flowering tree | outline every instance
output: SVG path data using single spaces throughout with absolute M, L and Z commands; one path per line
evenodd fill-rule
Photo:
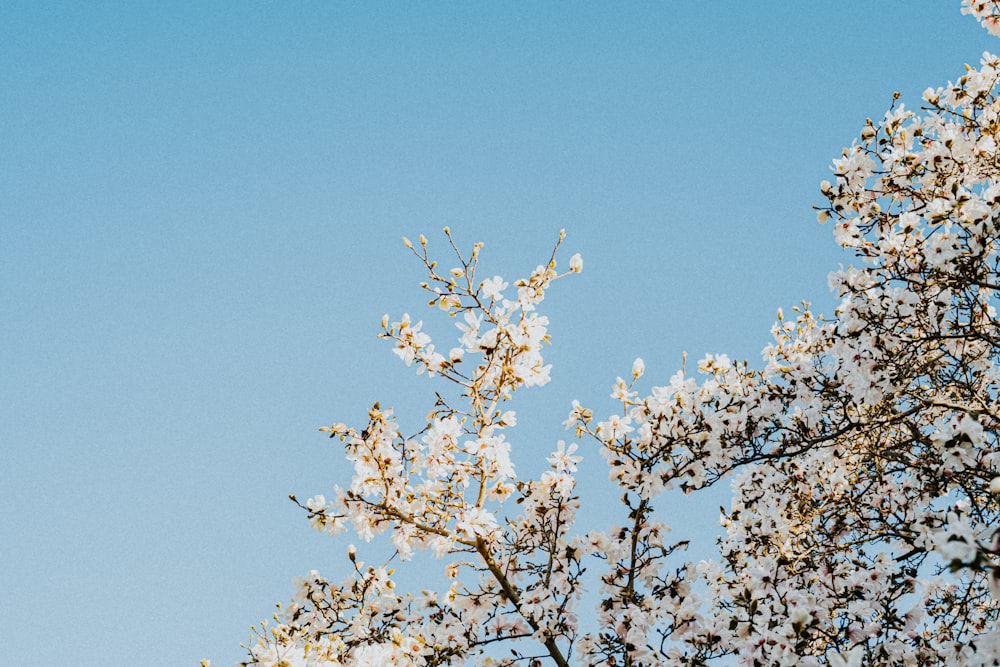
M 881 122 L 867 121 L 858 140 L 833 163 L 833 180 L 822 184 L 821 222 L 832 221 L 837 242 L 854 252 L 859 264 L 831 274 L 830 285 L 843 299 L 831 320 L 803 305 L 776 323 L 760 369 L 712 355 L 642 396 L 634 384 L 644 371 L 640 359 L 612 391 L 622 409 L 602 419 L 574 401 L 566 426 L 578 437 L 596 442 L 621 495 L 622 525 L 587 533 L 575 532 L 577 444 L 556 443 L 548 470 L 534 480 L 517 477 L 512 459 L 516 418 L 507 405 L 515 391 L 547 383 L 549 370 L 542 356 L 548 322 L 537 310 L 552 282 L 583 269 L 578 255 L 558 274 L 556 252 L 529 276 L 513 283 L 477 276 L 480 244 L 464 255 L 452 241 L 455 268 L 439 270 L 424 238 L 409 246 L 426 269 L 431 305 L 458 319 L 458 346 L 439 352 L 418 321 L 382 319 L 383 334 L 403 361 L 438 382 L 430 420 L 413 436 L 404 436 L 391 411 L 375 404 L 361 430 L 338 423 L 323 429 L 343 442 L 353 481 L 330 500 L 318 495 L 302 504 L 314 528 L 335 535 L 351 529 L 366 541 L 386 532 L 403 564 L 422 549 L 441 559 L 451 584 L 445 591 L 400 592 L 386 566 L 366 567 L 350 547 L 353 574 L 339 584 L 310 572 L 272 626 L 260 627 L 247 664 L 270 666 L 499 664 L 610 665 L 1000 665 L 1000 332 L 996 309 L 1000 280 L 1000 98 L 1000 59 L 988 54 L 952 84 L 925 92 L 923 112 L 912 113 L 896 100 Z M 714 561 L 684 561 L 683 541 L 672 542 L 654 512 L 665 489 L 698 493 L 723 479 L 735 490 Z M 996 31 L 997 3 L 966 0 L 962 9 Z M 596 609 L 581 607 L 585 590 L 596 598 Z

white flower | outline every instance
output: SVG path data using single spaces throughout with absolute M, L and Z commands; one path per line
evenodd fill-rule
M 393 644 L 364 644 L 356 648 L 352 651 L 353 667 L 384 667 L 394 663 L 399 664 L 395 654 L 398 649 Z
M 499 529 L 495 516 L 487 510 L 481 508 L 473 507 L 459 513 L 456 529 L 461 533 L 473 538 L 480 536 L 487 537 Z
M 481 285 L 482 294 L 486 299 L 495 300 L 499 300 L 503 298 L 502 291 L 508 287 L 508 283 L 504 281 L 500 276 L 494 276 L 493 278 L 485 280 Z
M 829 656 L 829 663 L 831 667 L 862 667 L 862 663 L 864 656 L 864 646 L 856 646 L 844 653 L 834 653 Z
M 629 425 L 631 421 L 630 417 L 623 417 L 616 414 L 611 414 L 607 421 L 599 423 L 597 429 L 598 434 L 604 439 L 610 441 L 624 436 L 634 429 Z
M 560 472 L 576 472 L 578 463 L 583 460 L 583 456 L 573 456 L 573 454 L 578 448 L 577 443 L 572 443 L 567 447 L 565 441 L 559 440 L 557 443 L 557 450 L 546 460 L 551 463 L 554 469 Z
M 575 484 L 573 476 L 565 472 L 550 471 L 545 472 L 541 477 L 541 481 L 543 485 L 552 489 L 557 494 L 564 497 L 569 496 Z

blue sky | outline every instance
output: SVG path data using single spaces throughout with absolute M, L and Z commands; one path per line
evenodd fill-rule
M 555 286 L 543 306 L 551 320 L 553 381 L 524 402 L 514 455 L 529 470 L 551 450 L 573 398 L 606 412 L 611 383 L 642 355 L 650 383 L 664 382 L 680 365 L 682 351 L 758 359 L 777 309 L 808 299 L 831 312 L 825 274 L 845 258 L 812 212 L 831 159 L 855 137 L 867 116 L 880 117 L 897 89 L 912 108 L 924 87 L 942 85 L 997 44 L 951 1 L 847 2 L 832 3 L 745 2 L 573 3 L 112 3 L 7 2 L 0 6 L 0 586 L 3 664 L 41 666 L 230 664 L 241 658 L 250 627 L 291 594 L 291 578 L 316 567 L 333 578 L 343 573 L 345 543 L 315 535 L 287 496 L 326 493 L 349 478 L 337 449 L 315 429 L 336 420 L 360 425 L 373 401 L 393 406 L 414 432 L 430 406 L 432 383 L 406 369 L 375 336 L 382 313 L 433 318 L 417 286 L 421 269 L 399 240 L 423 232 L 443 258 L 445 224 L 464 247 L 483 240 L 483 275 L 520 276 L 545 259 L 561 227 L 568 231 L 562 259 L 580 251 L 586 271 Z M 666 521 L 711 536 L 715 517 L 664 507 Z M 584 478 L 604 477 L 596 451 L 585 442 Z M 597 498 L 590 516 L 602 521 L 607 499 Z M 449 322 L 427 325 L 451 336 Z

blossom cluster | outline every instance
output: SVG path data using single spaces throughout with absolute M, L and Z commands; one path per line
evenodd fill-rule
M 992 35 L 1000 36 L 1000 4 L 995 0 L 962 0 L 962 14 L 972 14 Z
M 438 391 L 427 423 L 414 435 L 404 436 L 391 409 L 373 406 L 362 430 L 339 423 L 322 429 L 341 441 L 354 474 L 348 487 L 301 504 L 315 529 L 336 535 L 349 529 L 366 542 L 386 532 L 401 563 L 424 551 L 442 561 L 447 591 L 400 592 L 387 565 L 366 566 L 350 546 L 351 576 L 336 584 L 314 572 L 297 582 L 295 598 L 257 631 L 247 664 L 271 667 L 464 664 L 697 665 L 1000 665 L 1000 290 L 1000 58 L 988 54 L 951 84 L 925 91 L 920 113 L 894 99 L 883 119 L 866 122 L 857 141 L 834 160 L 819 215 L 857 262 L 830 274 L 830 286 L 842 301 L 829 319 L 804 304 L 779 314 L 760 366 L 712 354 L 658 386 L 640 389 L 646 366 L 640 359 L 611 387 L 616 409 L 604 418 L 575 400 L 564 425 L 599 451 L 621 503 L 619 524 L 583 534 L 573 527 L 582 503 L 575 493 L 580 443 L 557 440 L 538 479 L 521 479 L 515 468 L 517 415 L 507 405 L 514 393 L 549 381 L 547 318 L 538 311 L 552 282 L 583 269 L 579 255 L 569 259 L 569 272 L 557 273 L 556 251 L 523 280 L 477 276 L 481 244 L 464 256 L 445 229 L 456 263 L 446 271 L 430 258 L 425 237 L 406 243 L 427 270 L 429 304 L 457 322 L 457 344 L 444 353 L 412 317 L 383 318 L 382 333 L 402 361 L 454 391 Z M 685 545 L 658 516 L 672 492 L 697 493 L 722 481 L 732 485 L 732 503 L 720 511 L 721 534 L 715 559 L 687 560 Z M 998 3 L 964 0 L 963 9 L 997 32 Z
M 366 542 L 387 531 L 397 557 L 405 562 L 422 550 L 447 561 L 443 574 L 454 583 L 444 593 L 399 594 L 387 567 L 364 567 L 352 545 L 348 554 L 355 574 L 334 586 L 315 572 L 298 582 L 296 598 L 275 616 L 275 625 L 258 627 L 249 665 L 422 665 L 465 660 L 502 641 L 535 640 L 559 664 L 568 665 L 566 652 L 575 636 L 584 550 L 567 536 L 579 505 L 574 492 L 578 444 L 559 441 L 548 460 L 552 466 L 536 480 L 519 480 L 513 463 L 508 433 L 517 423 L 516 413 L 505 406 L 518 389 L 547 384 L 550 367 L 543 358 L 549 320 L 536 311 L 553 281 L 582 270 L 582 258 L 574 254 L 565 273 L 557 273 L 556 253 L 563 234 L 548 261 L 512 285 L 499 276 L 477 278 L 480 243 L 465 257 L 452 240 L 457 266 L 445 272 L 428 255 L 426 238 L 404 242 L 424 264 L 429 279 L 421 285 L 431 296 L 430 305 L 455 319 L 459 334 L 456 346 L 443 355 L 419 322 L 405 315 L 395 322 L 383 317 L 381 336 L 394 344 L 394 351 L 408 366 L 457 388 L 456 397 L 446 400 L 440 392 L 428 422 L 413 436 L 403 436 L 392 410 L 373 405 L 366 426 L 359 430 L 340 423 L 320 429 L 341 441 L 353 471 L 350 487 L 336 490 L 334 499 L 316 495 L 302 503 L 315 530 L 337 535 L 349 529 Z M 498 510 L 513 498 L 521 513 L 514 517 L 498 515 Z

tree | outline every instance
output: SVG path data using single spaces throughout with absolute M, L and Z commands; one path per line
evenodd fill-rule
M 556 251 L 528 277 L 513 283 L 477 276 L 480 244 L 466 256 L 450 238 L 456 266 L 445 272 L 431 259 L 426 238 L 406 244 L 426 267 L 431 305 L 458 319 L 459 345 L 445 353 L 437 350 L 419 321 L 382 319 L 382 335 L 404 362 L 438 383 L 429 421 L 413 436 L 404 436 L 391 411 L 375 404 L 361 430 L 338 423 L 323 429 L 342 442 L 354 470 L 353 483 L 331 500 L 316 495 L 302 505 L 315 529 L 336 535 L 350 529 L 366 540 L 387 532 L 402 564 L 422 549 L 442 559 L 452 584 L 445 592 L 401 593 L 387 566 L 366 567 L 350 547 L 354 574 L 338 585 L 313 572 L 299 582 L 294 600 L 276 615 L 277 625 L 260 629 L 247 665 L 353 665 L 532 664 L 690 665 L 725 664 L 772 665 L 1000 665 L 1000 331 L 996 309 L 1000 280 L 1000 166 L 996 138 L 1000 128 L 1000 58 L 988 54 L 952 84 L 925 92 L 923 113 L 911 113 L 896 97 L 882 121 L 867 121 L 858 140 L 833 163 L 833 181 L 821 184 L 820 222 L 833 221 L 835 238 L 861 262 L 831 274 L 830 285 L 843 299 L 831 320 L 813 313 L 808 303 L 779 318 L 762 368 L 712 355 L 642 396 L 634 386 L 644 370 L 640 359 L 614 390 L 622 410 L 601 420 L 574 402 L 566 427 L 597 442 L 621 494 L 624 525 L 601 532 L 574 533 L 576 444 L 556 443 L 547 472 L 530 481 L 515 477 L 510 434 L 517 417 L 505 406 L 516 391 L 546 383 L 549 371 L 542 354 L 548 320 L 536 310 L 553 282 L 583 268 L 579 256 L 571 257 L 567 273 L 557 274 Z M 715 561 L 684 561 L 684 541 L 667 541 L 667 527 L 655 518 L 657 499 L 669 488 L 696 494 L 722 480 L 732 481 L 734 494 Z M 962 8 L 995 31 L 998 3 L 965 0 Z M 578 620 L 586 587 L 597 593 L 597 631 L 588 631 Z

